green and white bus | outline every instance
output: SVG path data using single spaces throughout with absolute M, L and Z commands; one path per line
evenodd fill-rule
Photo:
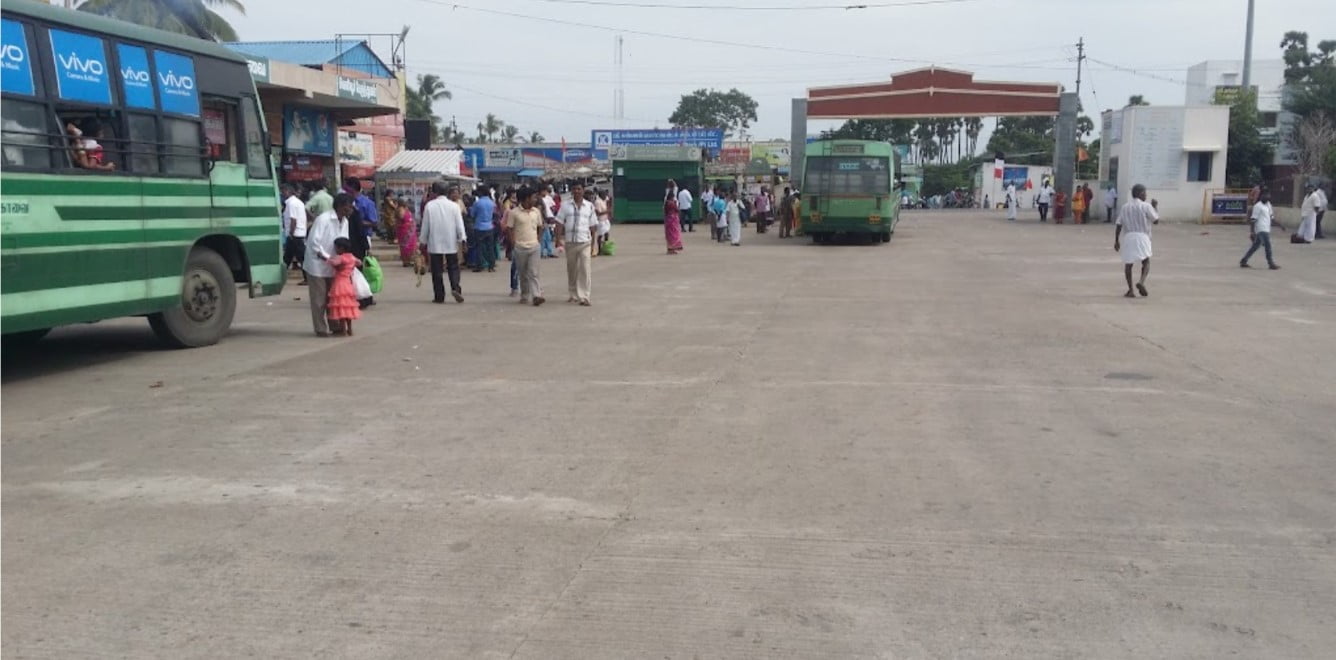
M 0 327 L 7 339 L 40 337 L 52 327 L 125 316 L 146 316 L 157 335 L 173 346 L 190 347 L 215 344 L 228 330 L 235 312 L 238 286 L 246 286 L 250 297 L 279 294 L 286 275 L 281 263 L 279 206 L 267 131 L 246 60 L 217 44 L 29 0 L 4 0 L 0 52 L 3 170 L 0 176 Z
M 830 242 L 838 235 L 889 242 L 899 218 L 900 198 L 896 186 L 894 146 L 884 142 L 857 140 L 823 140 L 809 143 L 806 150 L 799 229 L 818 243 Z

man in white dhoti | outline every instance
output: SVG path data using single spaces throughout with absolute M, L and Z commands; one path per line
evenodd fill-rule
M 1014 222 L 1017 218 L 1017 210 L 1019 203 L 1014 184 L 1008 184 L 1006 188 L 1006 198 L 1005 198 L 1007 213 L 1007 219 Z
M 1313 184 L 1305 185 L 1305 197 L 1301 206 L 1301 221 L 1295 232 L 1291 237 L 1291 243 L 1306 244 L 1311 243 L 1316 237 L 1317 210 L 1321 207 L 1320 195 Z
M 1134 285 L 1143 297 L 1149 296 L 1145 283 L 1149 273 L 1150 259 L 1152 255 L 1151 234 L 1151 226 L 1158 223 L 1159 217 L 1155 207 L 1146 201 L 1146 190 L 1144 185 L 1136 184 L 1132 189 L 1132 200 L 1122 207 L 1117 218 L 1115 230 L 1115 251 L 1119 253 L 1124 263 L 1125 277 L 1128 287 L 1124 297 L 1134 298 L 1132 273 L 1134 264 L 1140 262 L 1142 267 L 1139 282 Z

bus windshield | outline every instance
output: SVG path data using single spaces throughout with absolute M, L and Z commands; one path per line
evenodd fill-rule
M 889 157 L 849 156 L 817 156 L 808 158 L 804 194 L 829 195 L 888 195 L 891 189 Z

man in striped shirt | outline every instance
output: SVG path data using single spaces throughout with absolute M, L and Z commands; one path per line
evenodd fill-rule
M 1158 223 L 1159 217 L 1156 209 L 1153 204 L 1146 201 L 1146 187 L 1137 183 L 1132 189 L 1132 200 L 1123 206 L 1117 218 L 1114 250 L 1120 254 L 1124 264 L 1125 276 L 1128 288 L 1125 297 L 1134 298 L 1132 273 L 1134 265 L 1139 261 L 1141 265 L 1140 281 L 1134 285 L 1143 298 L 1149 295 L 1145 284 L 1149 273 L 1150 259 L 1152 255 L 1151 238 L 1151 226 Z

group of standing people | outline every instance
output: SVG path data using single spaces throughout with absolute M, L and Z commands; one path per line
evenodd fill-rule
M 1055 191 L 1051 178 L 1044 178 L 1034 199 L 1041 223 L 1047 223 L 1051 208 L 1055 224 L 1064 224 L 1068 202 L 1068 195 L 1063 191 Z M 1070 198 L 1074 225 L 1089 223 L 1095 195 L 1087 182 L 1076 188 Z M 1017 219 L 1020 200 L 1014 184 L 1008 184 L 1005 191 L 1005 203 L 1008 220 L 1013 221 Z M 1117 205 L 1117 189 L 1111 185 L 1104 193 L 1106 216 L 1105 223 L 1112 223 Z
M 1273 226 L 1286 230 L 1276 219 L 1269 191 L 1258 184 L 1249 193 L 1250 210 L 1249 220 L 1251 244 L 1238 265 L 1242 268 L 1250 268 L 1248 261 L 1259 249 L 1263 251 L 1270 270 L 1279 270 L 1280 266 L 1275 262 L 1270 234 Z M 1291 244 L 1306 244 L 1325 238 L 1321 230 L 1321 224 L 1328 202 L 1327 196 L 1320 185 L 1305 185 L 1305 195 L 1300 207 L 1300 223 L 1291 237 Z
M 780 238 L 791 238 L 798 213 L 799 195 L 790 188 L 785 188 L 783 198 L 777 203 L 769 188 L 763 187 L 754 195 L 742 195 L 736 188 L 728 190 L 715 186 L 704 189 L 700 199 L 703 218 L 711 229 L 711 239 L 721 243 L 726 241 L 735 246 L 741 245 L 742 231 L 749 220 L 755 222 L 758 235 L 766 233 L 778 215 L 780 223 Z M 683 251 L 682 232 L 694 232 L 694 198 L 687 186 L 680 186 L 670 178 L 666 184 L 663 206 L 665 238 L 668 255 L 674 255 Z

